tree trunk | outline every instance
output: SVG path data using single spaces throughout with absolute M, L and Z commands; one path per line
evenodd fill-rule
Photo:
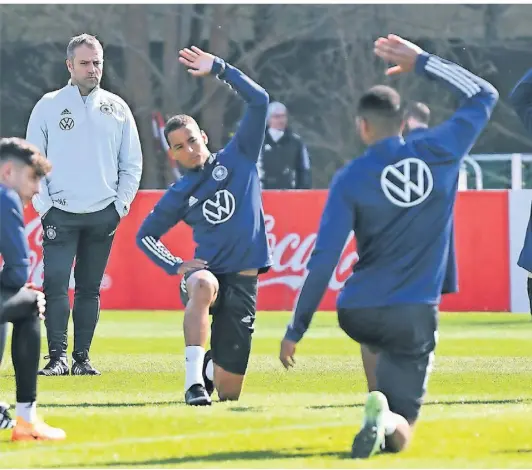
M 486 4 L 484 11 L 485 37 L 485 40 L 488 46 L 497 42 L 499 38 L 498 29 L 498 24 L 499 16 L 504 12 L 507 7 L 503 5 L 493 4 Z
M 177 56 L 179 29 L 179 21 L 181 5 L 166 5 L 167 10 L 163 25 L 163 78 L 164 82 L 159 84 L 162 89 L 162 107 L 161 111 L 165 121 L 171 116 L 178 113 L 179 100 L 178 83 L 178 79 L 179 65 L 177 60 Z M 175 178 L 172 171 L 172 167 L 168 159 L 168 155 L 161 149 L 161 156 L 165 159 L 164 174 L 165 185 L 169 185 Z
M 201 123 L 201 127 L 207 131 L 209 138 L 209 145 L 212 151 L 216 151 L 222 146 L 226 136 L 224 125 L 224 117 L 228 96 L 227 90 L 224 90 L 220 83 L 216 80 L 210 77 L 206 77 L 204 84 L 204 95 L 212 97 L 209 103 L 202 109 Z M 229 42 L 227 32 L 227 22 L 231 6 L 223 4 L 216 4 L 211 7 L 214 11 L 212 17 L 212 23 L 209 40 L 209 46 L 208 51 L 216 55 L 226 59 L 229 52 Z
M 178 53 L 179 49 L 190 46 L 191 27 L 193 19 L 194 5 L 168 5 L 168 11 L 163 24 L 163 71 L 164 83 L 159 84 L 163 91 L 162 113 L 165 120 L 176 114 L 186 113 L 187 103 L 194 90 L 193 81 L 187 75 L 186 68 L 178 63 Z M 166 184 L 171 183 L 175 178 L 170 163 L 166 160 L 164 175 Z
M 144 6 L 140 5 L 128 5 L 124 19 L 125 27 L 125 85 L 129 101 L 132 103 L 142 145 L 144 162 L 141 184 L 142 189 L 155 189 L 161 187 L 162 181 L 160 169 L 161 165 L 160 158 L 155 150 L 151 118 L 151 113 L 154 108 L 150 67 L 145 64 L 145 58 L 150 56 L 150 47 L 147 18 Z

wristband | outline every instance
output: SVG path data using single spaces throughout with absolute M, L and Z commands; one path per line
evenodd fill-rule
M 211 74 L 215 75 L 218 79 L 222 79 L 223 75 L 225 74 L 226 68 L 226 64 L 224 60 L 218 57 L 215 57 L 213 63 L 211 70 Z

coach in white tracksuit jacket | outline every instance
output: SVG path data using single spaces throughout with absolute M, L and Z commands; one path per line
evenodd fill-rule
M 82 35 L 71 40 L 67 49 L 67 65 L 72 78 L 64 88 L 44 95 L 32 111 L 27 130 L 27 140 L 38 146 L 41 151 L 52 163 L 53 171 L 42 184 L 40 194 L 34 197 L 33 204 L 42 219 L 43 228 L 44 274 L 44 290 L 47 300 L 46 323 L 50 361 L 38 374 L 45 375 L 68 375 L 67 346 L 67 329 L 70 310 L 68 288 L 71 269 L 75 258 L 75 293 L 73 309 L 74 339 L 72 375 L 100 375 L 90 362 L 88 354 L 99 315 L 100 286 L 109 256 L 114 235 L 120 219 L 126 215 L 139 187 L 142 170 L 142 153 L 135 121 L 127 104 L 120 97 L 99 88 L 103 66 L 103 50 L 98 40 L 92 36 Z

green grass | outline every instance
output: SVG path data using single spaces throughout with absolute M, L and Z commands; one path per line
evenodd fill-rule
M 335 315 L 330 313 L 318 314 L 306 337 L 298 347 L 296 369 L 285 372 L 277 359 L 280 339 L 289 318 L 287 313 L 259 312 L 248 376 L 242 398 L 238 403 L 215 403 L 209 408 L 189 408 L 183 404 L 183 349 L 181 313 L 159 312 L 103 312 L 93 346 L 92 361 L 104 374 L 100 377 L 75 377 L 43 378 L 39 380 L 39 411 L 50 424 L 64 427 L 69 439 L 62 443 L 9 443 L 9 432 L 0 431 L 0 468 L 60 467 L 124 467 L 281 468 L 298 467 L 491 468 L 532 467 L 532 360 L 532 323 L 527 315 L 495 314 L 443 314 L 435 368 L 429 383 L 429 394 L 411 447 L 404 454 L 379 456 L 370 461 L 356 462 L 347 458 L 351 443 L 361 421 L 366 387 L 358 347 L 338 328 Z M 15 386 L 9 359 L 0 371 L 1 399 L 13 399 Z

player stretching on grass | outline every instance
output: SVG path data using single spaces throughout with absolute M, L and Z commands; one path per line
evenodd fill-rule
M 251 338 L 254 328 L 258 274 L 266 272 L 271 263 L 265 228 L 260 183 L 256 165 L 264 137 L 269 99 L 267 92 L 238 70 L 222 60 L 197 48 L 180 50 L 180 61 L 196 77 L 212 75 L 228 83 L 247 103 L 245 114 L 235 135 L 225 148 L 212 154 L 207 147 L 207 136 L 192 117 L 184 115 L 173 116 L 166 124 L 165 134 L 172 153 L 184 177 L 170 187 L 143 223 L 137 235 L 137 244 L 150 258 L 170 275 L 182 274 L 181 295 L 185 307 L 184 326 L 186 371 L 185 388 L 185 400 L 188 405 L 211 405 L 210 397 L 215 387 L 221 400 L 237 400 L 241 392 L 250 354 Z M 181 220 L 193 228 L 196 252 L 194 260 L 186 262 L 170 253 L 159 239 Z M 212 314 L 211 337 L 211 351 L 205 352 L 204 348 L 208 338 L 209 314 Z
M 441 83 L 457 93 L 462 100 L 458 109 L 449 120 L 429 130 L 419 138 L 402 140 L 405 117 L 399 94 L 394 89 L 384 86 L 373 87 L 362 96 L 358 104 L 357 128 L 361 138 L 368 147 L 363 155 L 348 164 L 335 175 L 322 218 L 314 251 L 308 265 L 308 275 L 302 288 L 293 319 L 281 344 L 280 359 L 286 368 L 292 366 L 297 343 L 304 335 L 318 306 L 350 231 L 354 229 L 360 258 L 337 300 L 339 325 L 351 338 L 378 353 L 374 376 L 377 390 L 370 393 L 366 402 L 364 424 L 352 443 L 353 458 L 367 458 L 382 449 L 400 452 L 408 443 L 422 403 L 436 343 L 438 310 L 447 263 L 454 205 L 461 162 L 487 123 L 498 98 L 497 90 L 490 84 L 457 65 L 425 52 L 417 46 L 394 35 L 375 41 L 375 54 L 386 61 L 398 64 L 387 71 L 388 75 L 413 71 L 424 77 Z
M 12 440 L 61 440 L 65 438 L 64 431 L 50 426 L 38 419 L 36 410 L 37 378 L 41 340 L 41 320 L 43 316 L 45 304 L 44 294 L 35 290 L 32 286 L 26 284 L 30 257 L 24 227 L 23 208 L 39 190 L 40 179 L 50 172 L 51 166 L 45 157 L 40 154 L 38 149 L 24 140 L 16 138 L 2 138 L 0 142 L 0 255 L 5 263 L 0 270 L 0 334 L 4 336 L 7 323 L 13 324 L 11 354 L 15 375 L 17 404 L 16 409 L 16 423 L 10 418 L 6 404 L 0 404 L 0 430 L 13 427 Z M 0 362 L 4 353 L 2 344 L 0 348 Z

